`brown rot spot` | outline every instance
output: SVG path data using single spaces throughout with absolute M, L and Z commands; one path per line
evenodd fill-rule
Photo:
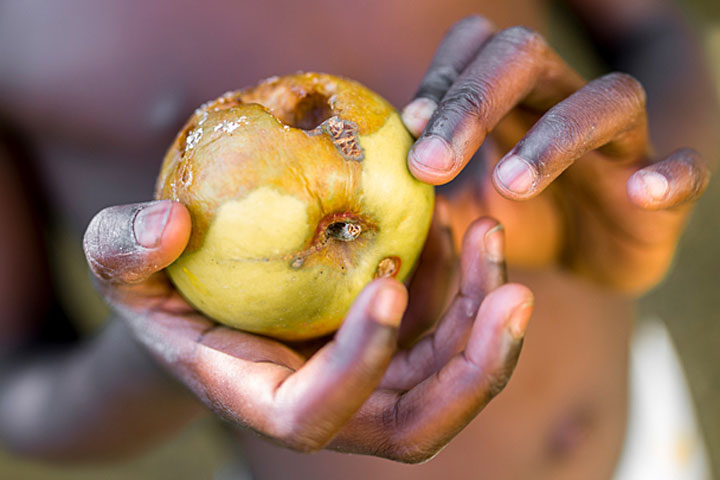
M 338 150 L 346 160 L 362 161 L 364 157 L 364 153 L 358 139 L 358 126 L 353 122 L 334 116 L 325 121 L 322 125 L 324 131 L 331 137 L 333 142 Z
M 182 186 L 187 187 L 192 183 L 193 176 L 192 173 L 192 169 L 189 161 L 184 160 L 178 170 L 179 181 Z
M 391 256 L 383 259 L 379 262 L 374 278 L 389 277 L 396 278 L 400 269 L 401 263 L 401 259 L 396 256 Z
M 319 264 L 336 266 L 343 270 L 351 269 L 356 263 L 356 256 L 372 239 L 376 231 L 375 226 L 367 219 L 349 212 L 330 214 L 320 220 L 313 238 L 302 251 L 295 252 L 290 256 L 285 257 L 291 268 L 296 269 L 312 267 Z
M 327 236 L 339 240 L 346 242 L 355 240 L 362 232 L 362 228 L 359 224 L 347 222 L 336 222 L 329 225 L 327 229 Z

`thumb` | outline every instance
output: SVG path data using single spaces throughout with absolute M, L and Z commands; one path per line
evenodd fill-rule
M 189 239 L 191 228 L 191 222 L 189 212 L 182 204 L 168 200 L 160 200 L 151 202 L 109 207 L 98 213 L 91 221 L 84 235 L 83 246 L 87 260 L 94 273 L 103 281 L 111 283 L 138 283 L 172 263 L 183 251 Z

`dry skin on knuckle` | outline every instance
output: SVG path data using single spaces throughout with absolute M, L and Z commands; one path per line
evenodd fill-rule
M 554 177 L 571 165 L 571 163 L 589 150 L 589 143 L 593 141 L 591 137 L 595 131 L 595 120 L 591 117 L 578 115 L 573 107 L 569 111 L 557 112 L 548 112 L 531 136 L 528 138 L 529 142 L 523 145 L 529 151 L 535 154 L 520 154 L 536 169 L 539 184 L 546 182 Z
M 646 94 L 643 86 L 635 78 L 628 74 L 618 72 L 614 72 L 604 76 L 590 84 L 593 93 L 597 95 L 599 101 L 606 102 L 613 107 L 618 114 L 614 117 L 616 122 L 622 122 L 627 126 L 615 135 L 618 137 L 639 126 L 646 121 Z M 613 119 L 612 115 L 609 120 Z
M 644 109 L 647 101 L 647 95 L 645 90 L 641 83 L 636 78 L 629 74 L 620 72 L 613 72 L 602 77 L 607 80 L 616 90 L 628 98 L 634 100 L 637 104 L 638 108 Z
M 479 123 L 486 122 L 492 108 L 493 102 L 490 93 L 491 87 L 485 79 L 477 77 L 466 77 L 457 83 L 447 94 L 443 99 L 441 106 L 436 112 L 433 124 L 433 131 L 437 131 L 445 125 L 444 120 L 449 120 L 449 124 L 455 128 L 462 125 L 470 119 L 473 119 Z

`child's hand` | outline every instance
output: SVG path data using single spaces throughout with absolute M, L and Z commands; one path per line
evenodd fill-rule
M 662 158 L 653 153 L 649 145 L 644 88 L 627 74 L 613 73 L 586 83 L 536 33 L 520 26 L 496 32 L 486 20 L 474 16 L 456 24 L 439 47 L 414 101 L 403 111 L 407 127 L 419 138 L 408 158 L 409 168 L 418 179 L 437 185 L 447 183 L 458 175 L 484 142 L 485 161 L 471 194 L 455 198 L 458 208 L 497 216 L 508 228 L 508 258 L 513 263 L 534 266 L 549 266 L 557 264 L 619 289 L 635 293 L 649 289 L 663 277 L 672 258 L 676 244 L 693 202 L 707 186 L 709 171 L 694 151 L 682 148 Z

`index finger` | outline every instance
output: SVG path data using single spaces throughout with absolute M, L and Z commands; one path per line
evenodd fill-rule
M 495 34 L 488 40 L 446 93 L 431 117 L 422 135 L 411 150 L 408 159 L 409 169 L 418 180 L 437 185 L 447 183 L 457 176 L 480 146 L 488 133 L 494 129 L 503 117 L 521 102 L 537 109 L 546 108 L 568 96 L 584 84 L 583 79 L 576 73 L 553 51 L 539 34 L 523 27 L 512 27 Z

